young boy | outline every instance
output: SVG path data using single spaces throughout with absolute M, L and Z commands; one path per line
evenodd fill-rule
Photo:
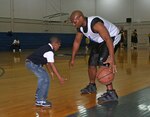
M 27 57 L 25 63 L 27 68 L 33 72 L 37 77 L 38 79 L 38 84 L 35 97 L 36 97 L 36 100 L 35 105 L 37 106 L 50 107 L 52 106 L 50 102 L 46 100 L 48 95 L 48 91 L 50 83 L 50 79 L 48 74 L 44 68 L 43 69 L 43 65 L 46 65 L 46 67 L 50 73 L 51 68 L 52 69 L 55 75 L 56 75 L 62 85 L 64 82 L 64 80 L 59 73 L 54 64 L 54 51 L 57 51 L 61 45 L 60 39 L 56 37 L 52 37 L 50 40 L 50 43 L 41 47 L 33 52 L 32 54 Z

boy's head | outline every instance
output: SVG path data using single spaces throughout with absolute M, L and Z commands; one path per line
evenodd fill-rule
M 61 44 L 61 40 L 57 37 L 51 37 L 50 40 L 50 42 L 53 47 L 54 51 L 56 51 L 60 48 Z

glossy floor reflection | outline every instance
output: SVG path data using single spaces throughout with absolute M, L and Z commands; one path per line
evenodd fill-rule
M 84 50 L 79 51 L 78 55 L 76 59 L 74 67 L 70 68 L 68 65 L 70 58 L 71 53 L 71 49 L 60 50 L 56 55 L 55 60 L 55 64 L 63 77 L 68 79 L 64 85 L 60 85 L 58 80 L 55 76 L 51 81 L 51 83 L 49 91 L 48 100 L 52 102 L 52 108 L 41 108 L 35 106 L 35 91 L 37 84 L 37 80 L 35 76 L 26 69 L 25 64 L 25 58 L 34 50 L 24 51 L 24 50 L 20 53 L 4 52 L 0 52 L 0 117 L 64 117 L 68 116 L 79 117 L 92 117 L 96 116 L 101 117 L 149 117 L 148 112 L 150 103 L 148 102 L 150 99 L 150 95 L 149 88 L 143 89 L 150 86 L 150 48 L 143 48 L 135 50 L 130 49 L 126 49 L 121 48 L 117 52 L 115 56 L 117 65 L 117 72 L 115 76 L 115 80 L 113 81 L 114 87 L 117 92 L 119 96 L 119 103 L 114 103 L 101 106 L 97 104 L 97 98 L 106 91 L 105 86 L 96 81 L 97 89 L 97 94 L 80 95 L 80 90 L 88 84 L 88 79 L 87 68 L 89 55 L 84 56 Z
M 144 89 L 128 95 L 120 98 L 118 102 L 108 102 L 101 105 L 97 105 L 91 108 L 87 109 L 82 107 L 79 111 L 80 112 L 67 116 L 68 117 L 150 117 L 150 87 Z

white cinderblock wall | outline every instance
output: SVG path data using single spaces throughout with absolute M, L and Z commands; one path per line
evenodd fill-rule
M 149 13 L 150 9 L 150 0 L 0 0 L 0 32 L 6 32 L 11 30 L 15 32 L 33 32 L 42 33 L 46 32 L 53 33 L 75 33 L 75 29 L 73 28 L 71 24 L 57 23 L 53 23 L 43 22 L 43 20 L 47 20 L 62 21 L 66 20 L 69 16 L 69 15 L 48 19 L 44 19 L 43 17 L 59 13 L 66 13 L 70 14 L 73 10 L 79 9 L 83 11 L 86 16 L 97 15 L 99 15 L 114 23 L 120 27 L 124 26 L 124 29 L 128 30 L 128 38 L 130 38 L 131 31 L 135 29 L 137 29 L 137 30 L 139 37 L 139 43 L 143 44 L 149 42 L 147 41 L 148 39 L 147 34 L 150 33 L 150 17 Z M 130 23 L 126 23 L 126 18 L 132 18 L 132 22 Z

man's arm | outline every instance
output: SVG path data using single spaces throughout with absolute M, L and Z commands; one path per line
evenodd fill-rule
M 82 33 L 78 32 L 77 33 L 73 44 L 72 55 L 70 63 L 70 65 L 74 65 L 75 56 L 79 48 L 83 35 Z
M 109 51 L 109 58 L 110 68 L 114 69 L 112 70 L 115 71 L 116 71 L 115 65 L 114 50 L 113 42 L 110 36 L 108 31 L 104 25 L 103 23 L 99 22 L 95 24 L 93 28 L 95 31 L 99 33 L 99 34 L 102 38 L 103 40 L 104 38 L 104 42 L 105 41 Z

